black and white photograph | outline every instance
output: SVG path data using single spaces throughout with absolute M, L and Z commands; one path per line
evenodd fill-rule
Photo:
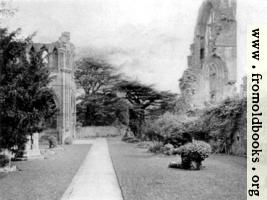
M 0 0 L 0 200 L 255 200 L 267 199 L 267 175 L 263 172 L 267 165 L 266 143 L 264 118 L 267 112 L 263 104 L 266 100 L 267 92 L 264 88 L 267 62 L 267 1 L 263 0 L 250 1 L 246 0 Z M 260 64 L 264 70 L 260 72 Z

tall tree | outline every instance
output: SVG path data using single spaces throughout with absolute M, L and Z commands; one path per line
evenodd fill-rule
M 78 87 L 79 86 L 84 90 L 84 94 L 79 98 L 80 102 L 77 106 L 77 111 L 78 119 L 84 126 L 91 125 L 110 125 L 116 120 L 119 107 L 120 98 L 118 98 L 114 89 L 114 85 L 120 80 L 120 75 L 116 73 L 112 66 L 104 62 L 99 60 L 95 60 L 92 58 L 87 57 L 83 58 L 76 63 L 77 69 L 75 73 L 75 76 Z
M 28 46 L 31 42 L 31 37 L 24 40 L 20 39 L 17 39 L 17 32 L 8 33 L 7 29 L 0 29 L 0 60 L 1 64 L 0 83 L 0 148 L 3 148 L 16 151 L 24 148 L 24 145 L 27 140 L 27 136 L 43 128 L 44 121 L 55 113 L 56 109 L 53 99 L 53 95 L 51 89 L 48 88 L 49 81 L 49 72 L 44 63 L 42 57 L 42 52 L 32 53 L 28 54 L 27 51 Z
M 174 108 L 176 96 L 176 94 L 173 94 L 167 91 L 159 91 L 155 90 L 152 86 L 148 86 L 140 83 L 136 81 L 120 81 L 116 86 L 118 90 L 125 93 L 125 97 L 133 106 L 130 112 L 130 126 L 132 130 L 136 136 L 141 136 L 140 128 L 143 124 L 146 118 L 152 118 Z
M 114 84 L 118 82 L 120 75 L 116 74 L 114 68 L 110 65 L 103 61 L 99 60 L 94 60 L 93 58 L 87 57 L 85 58 L 80 59 L 82 60 L 77 61 L 76 66 L 75 78 L 78 86 L 82 87 L 86 95 L 90 95 L 99 94 L 106 92 L 106 90 L 110 90 L 114 85 Z

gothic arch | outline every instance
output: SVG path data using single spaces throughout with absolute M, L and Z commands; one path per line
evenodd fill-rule
M 41 54 L 42 59 L 44 64 L 47 65 L 49 64 L 49 51 L 47 47 L 45 46 L 47 45 L 43 45 L 40 49 L 39 51 Z
M 36 51 L 33 45 L 30 45 L 26 50 L 26 57 L 28 62 L 30 62 L 31 58 L 30 60 L 32 53 L 33 55 Z
M 207 95 L 209 98 L 208 100 L 212 102 L 216 102 L 220 100 L 224 95 L 224 89 L 226 84 L 228 80 L 228 71 L 225 62 L 224 62 L 218 57 L 212 56 L 207 59 L 203 66 L 202 71 L 203 78 L 205 87 L 205 91 Z
M 198 15 L 197 24 L 195 32 L 195 36 L 196 35 L 204 37 L 206 32 L 206 26 L 210 17 L 212 10 L 214 7 L 213 3 L 209 1 L 206 1 L 201 7 Z
M 53 99 L 53 103 L 54 103 L 56 108 L 56 112 L 51 118 L 47 119 L 46 120 L 46 128 L 49 129 L 53 129 L 59 131 L 58 129 L 59 117 L 61 112 L 60 101 L 58 96 L 53 88 L 52 88 L 51 92 L 52 92 Z
M 50 68 L 54 69 L 58 69 L 59 57 L 58 59 L 59 55 L 57 47 L 54 46 L 51 51 L 50 56 L 50 65 L 49 63 Z
M 211 45 L 213 36 L 213 24 L 215 20 L 215 6 L 213 1 L 205 1 L 202 6 L 199 12 L 197 21 L 197 25 L 195 31 L 195 42 L 199 45 L 195 46 L 197 47 L 198 54 L 199 56 L 198 60 L 201 62 L 201 66 L 202 65 L 206 57 L 211 53 L 213 49 Z
M 50 73 L 50 77 L 52 80 L 49 85 L 53 92 L 53 98 L 57 111 L 55 117 L 51 121 L 53 125 L 53 129 L 57 129 L 58 133 L 59 142 L 62 144 L 67 137 L 75 137 L 75 125 L 76 121 L 75 110 L 75 98 L 76 90 L 75 83 L 73 75 L 74 71 L 73 61 L 74 51 L 74 46 L 70 42 L 69 33 L 64 32 L 58 41 L 51 43 L 46 44 L 42 43 L 34 43 L 29 45 L 27 49 L 27 55 L 30 56 L 31 52 L 35 54 L 45 52 L 48 60 L 46 64 L 49 69 Z M 67 59 L 69 61 L 67 64 Z

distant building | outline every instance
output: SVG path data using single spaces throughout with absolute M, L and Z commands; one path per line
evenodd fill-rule
M 66 137 L 75 137 L 76 113 L 76 88 L 74 78 L 74 45 L 70 41 L 70 34 L 64 31 L 58 41 L 49 44 L 37 43 L 31 44 L 33 45 L 29 47 L 29 51 L 33 51 L 37 52 L 42 50 L 44 53 L 45 62 L 50 71 L 52 80 L 50 85 L 53 89 L 54 93 L 54 100 L 57 106 L 58 110 L 57 116 L 54 120 L 54 128 L 59 132 L 58 138 L 60 143 L 64 143 Z
M 182 95 L 189 104 L 194 107 L 200 107 L 208 103 L 216 103 L 230 96 L 233 96 L 235 92 L 235 85 L 237 78 L 236 51 L 236 0 L 205 0 L 199 11 L 196 27 L 195 26 L 194 41 L 190 48 L 191 50 L 191 54 L 188 58 L 188 67 L 184 72 L 179 84 Z

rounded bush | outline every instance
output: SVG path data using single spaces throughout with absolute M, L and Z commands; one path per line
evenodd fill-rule
M 0 167 L 6 167 L 8 165 L 9 161 L 9 160 L 8 156 L 4 155 L 0 155 Z
M 66 137 L 64 141 L 64 144 L 69 145 L 71 145 L 73 141 L 71 137 Z
M 211 151 L 211 147 L 208 143 L 201 141 L 195 141 L 191 143 L 189 143 L 187 144 L 180 147 L 179 147 L 177 151 L 180 156 L 181 154 L 182 164 L 183 168 L 188 169 L 192 167 L 192 162 L 196 163 L 195 169 L 200 169 L 201 163 L 204 160 L 210 155 Z

